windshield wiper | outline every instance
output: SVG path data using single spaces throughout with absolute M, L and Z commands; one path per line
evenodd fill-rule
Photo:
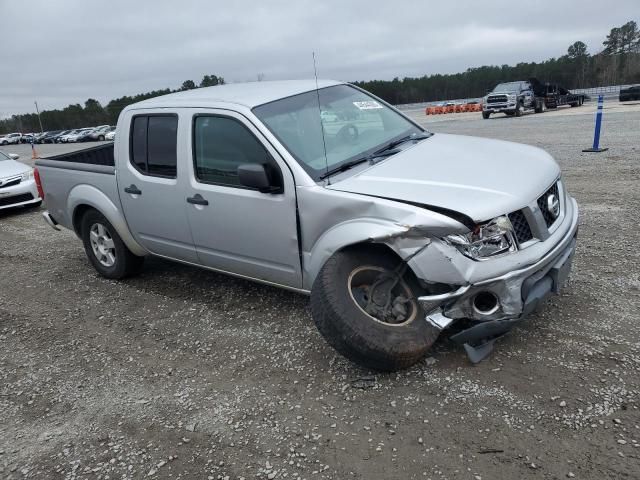
M 427 132 L 423 132 L 419 134 L 412 134 L 390 142 L 372 154 L 374 155 L 378 155 L 384 151 L 391 150 L 405 142 L 416 140 L 422 140 L 428 138 L 434 134 L 432 134 Z
M 391 156 L 401 151 L 395 148 L 397 146 L 408 141 L 417 140 L 422 140 L 428 138 L 434 134 L 424 132 L 419 134 L 412 134 L 397 140 L 388 143 L 381 148 L 370 154 L 347 162 L 325 172 L 318 178 L 324 179 L 330 176 L 347 170 L 357 165 L 367 161 L 372 165 L 375 163 L 373 161 L 375 158 Z
M 361 158 L 355 159 L 345 163 L 343 163 L 336 167 L 328 170 L 319 177 L 320 179 L 324 179 L 336 173 L 342 172 L 347 170 L 351 168 L 356 165 L 360 164 L 368 160 L 367 156 Z
M 329 170 L 323 174 L 318 178 L 323 179 L 336 173 L 342 172 L 348 170 L 354 166 L 368 161 L 370 165 L 374 164 L 373 159 L 380 157 L 385 157 L 393 155 L 401 151 L 397 149 L 392 149 L 379 152 L 375 152 L 367 155 L 342 164 L 334 168 Z

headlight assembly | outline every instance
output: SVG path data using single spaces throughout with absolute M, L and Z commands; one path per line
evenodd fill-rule
M 476 260 L 484 260 L 499 255 L 516 251 L 517 247 L 513 232 L 513 228 L 509 219 L 505 216 L 501 216 L 481 225 L 477 225 L 474 230 L 466 234 L 460 234 L 450 235 L 444 238 L 446 242 L 456 247 L 461 253 L 470 258 Z
M 21 181 L 27 181 L 34 178 L 34 174 L 33 170 L 30 170 L 30 171 L 23 173 L 21 177 Z

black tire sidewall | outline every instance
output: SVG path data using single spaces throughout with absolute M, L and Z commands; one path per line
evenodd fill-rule
M 365 367 L 383 371 L 391 371 L 410 366 L 421 359 L 435 341 L 440 332 L 426 322 L 424 313 L 419 305 L 414 319 L 405 325 L 389 325 L 372 319 L 359 308 L 352 299 L 348 289 L 348 278 L 353 269 L 365 265 L 379 266 L 391 270 L 397 267 L 399 260 L 365 251 L 337 252 L 329 259 L 318 276 L 313 286 L 311 307 L 315 323 L 323 337 L 342 355 Z M 405 275 L 404 280 L 415 296 L 420 295 L 420 290 L 414 278 L 410 275 Z
M 122 241 L 116 230 L 110 222 L 99 212 L 95 210 L 89 210 L 84 214 L 81 224 L 81 236 L 87 256 L 94 267 L 102 276 L 112 279 L 124 278 L 127 274 L 127 257 L 131 255 L 127 248 Z M 100 223 L 107 229 L 114 243 L 116 255 L 115 263 L 111 268 L 101 264 L 94 253 L 90 241 L 90 227 L 96 223 Z

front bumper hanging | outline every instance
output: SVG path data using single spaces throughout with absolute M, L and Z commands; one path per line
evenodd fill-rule
M 499 304 L 512 307 L 494 314 L 484 321 L 478 321 L 470 327 L 451 336 L 450 339 L 456 343 L 464 346 L 470 360 L 475 364 L 487 357 L 492 350 L 495 341 L 521 322 L 547 300 L 550 295 L 559 293 L 569 276 L 577 242 L 577 230 L 574 230 L 568 245 L 561 245 L 540 261 L 524 269 L 510 273 L 499 278 L 487 280 L 475 285 L 463 286 L 452 292 L 439 295 L 418 297 L 418 301 L 427 313 L 426 321 L 439 330 L 443 330 L 465 315 L 465 305 L 469 305 L 469 300 L 479 292 L 488 291 L 495 295 Z

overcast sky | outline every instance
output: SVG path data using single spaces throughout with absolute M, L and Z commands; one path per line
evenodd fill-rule
M 271 0 L 267 1 L 143 0 L 0 0 L 3 47 L 0 57 L 0 118 L 33 111 L 36 99 L 41 109 L 59 108 L 94 97 L 105 105 L 111 98 L 169 87 L 177 89 L 186 78 L 198 83 L 205 74 L 220 74 L 229 82 L 254 81 L 260 73 L 267 80 L 308 78 L 313 76 L 311 51 L 316 51 L 319 77 L 350 81 L 457 72 L 473 66 L 539 61 L 566 53 L 567 46 L 579 39 L 587 43 L 590 52 L 597 52 L 610 28 L 638 18 L 638 0 L 609 0 L 604 10 L 585 0 L 528 1 L 474 0 L 440 2 L 420 0 L 391 1 L 369 0 Z

